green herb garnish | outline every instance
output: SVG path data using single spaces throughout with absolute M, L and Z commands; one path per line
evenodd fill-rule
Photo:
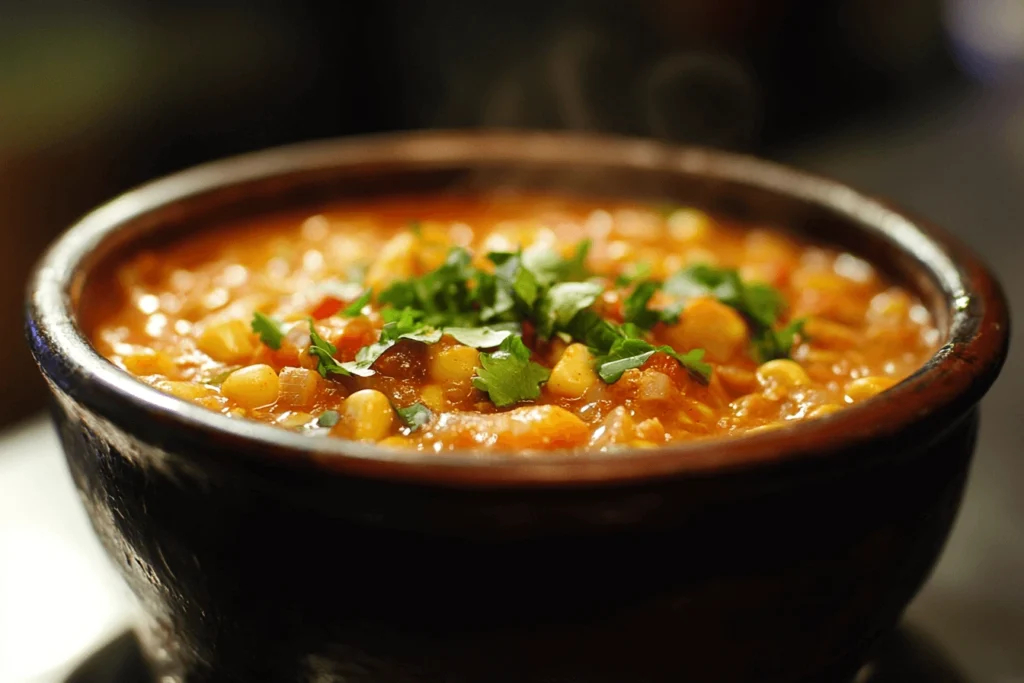
M 329 428 L 335 426 L 340 420 L 340 414 L 334 410 L 325 410 L 317 419 L 317 425 L 320 427 Z
M 364 291 L 341 312 L 344 317 L 355 317 L 361 314 L 362 310 L 370 301 L 372 299 L 373 293 L 372 289 L 369 288 Z
M 698 296 L 712 296 L 731 307 L 744 316 L 751 328 L 753 352 L 761 362 L 773 359 L 788 357 L 797 335 L 802 334 L 803 320 L 792 321 L 782 329 L 774 328 L 785 309 L 785 301 L 780 291 L 765 283 L 744 281 L 736 270 L 704 265 L 695 265 L 669 278 L 664 285 L 665 291 L 682 299 Z
M 537 332 L 542 338 L 549 338 L 554 331 L 564 329 L 579 312 L 590 307 L 602 292 L 602 287 L 596 283 L 586 282 L 566 282 L 555 284 L 549 288 L 537 304 L 536 318 Z
M 433 413 L 424 405 L 418 402 L 403 408 L 395 407 L 396 413 L 411 433 L 430 423 L 433 418 Z
M 598 358 L 596 367 L 598 375 L 607 383 L 617 382 L 626 370 L 643 366 L 651 356 L 658 352 L 664 352 L 676 360 L 697 380 L 705 384 L 710 380 L 711 366 L 703 362 L 704 349 L 695 349 L 681 355 L 670 346 L 655 346 L 642 339 L 622 338 L 613 345 L 608 354 Z
M 279 350 L 285 337 L 285 333 L 280 322 L 258 311 L 255 311 L 251 323 L 251 328 L 254 333 L 258 335 L 262 343 L 274 350 Z
M 494 353 L 480 353 L 481 366 L 477 370 L 472 382 L 476 388 L 486 392 L 497 407 L 505 407 L 522 401 L 536 399 L 540 394 L 540 385 L 547 381 L 550 374 L 549 370 L 530 360 L 530 351 L 519 336 L 508 336 Z
M 309 322 L 311 343 L 307 353 L 317 358 L 317 371 L 325 378 L 332 374 L 342 375 L 346 376 L 352 374 L 334 359 L 337 347 L 320 336 L 316 330 L 314 322 L 311 318 Z
M 221 372 L 214 375 L 204 381 L 205 384 L 213 386 L 220 386 L 227 378 L 229 376 L 239 368 L 239 365 L 231 368 L 226 369 Z

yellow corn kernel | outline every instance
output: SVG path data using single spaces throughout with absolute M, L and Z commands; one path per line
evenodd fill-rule
M 401 232 L 385 243 L 376 259 L 367 271 L 365 282 L 367 286 L 379 291 L 395 280 L 408 278 L 415 274 L 416 248 L 418 240 L 411 232 Z
M 428 352 L 428 374 L 432 381 L 451 384 L 468 381 L 472 378 L 479 363 L 479 352 L 472 347 L 461 345 L 454 345 L 446 347 L 439 347 L 431 346 Z
M 874 296 L 869 303 L 868 312 L 868 319 L 874 323 L 906 319 L 914 302 L 906 293 L 893 290 L 888 290 Z
M 699 298 L 692 301 L 683 312 L 680 322 L 670 327 L 666 333 L 672 346 L 678 349 L 686 349 L 701 348 L 705 349 L 706 359 L 715 362 L 727 362 L 746 345 L 748 334 L 746 324 L 741 316 L 733 309 L 713 299 L 707 298 Z
M 593 367 L 593 360 L 589 351 L 585 345 L 575 343 L 568 346 L 552 370 L 546 386 L 548 391 L 554 395 L 569 398 L 577 398 L 583 395 L 598 379 Z
M 215 360 L 224 363 L 235 363 L 248 361 L 256 349 L 249 327 L 243 322 L 237 319 L 210 325 L 206 327 L 197 342 L 198 348 Z
M 858 334 L 849 326 L 821 318 L 813 317 L 806 321 L 804 330 L 812 345 L 828 349 L 847 349 L 856 347 L 860 341 Z
M 123 354 L 121 358 L 126 369 L 134 375 L 139 376 L 157 375 L 172 376 L 176 373 L 176 367 L 172 359 L 165 353 L 144 347 L 133 347 L 132 353 Z
M 763 364 L 757 369 L 756 376 L 762 387 L 769 388 L 781 387 L 787 390 L 810 384 L 810 379 L 804 369 L 795 361 L 784 359 L 776 359 Z
M 351 439 L 367 441 L 378 441 L 390 435 L 394 420 L 394 412 L 388 399 L 383 393 L 370 389 L 363 389 L 352 394 L 343 401 L 341 408 L 341 420 L 338 425 L 338 431 L 341 435 Z
M 440 412 L 444 410 L 446 406 L 445 392 L 440 386 L 431 384 L 424 387 L 420 393 L 420 402 L 435 412 Z
M 410 448 L 413 444 L 412 440 L 401 436 L 391 436 L 379 441 L 377 445 L 382 447 L 399 449 L 404 448 Z
M 856 402 L 867 399 L 895 385 L 898 381 L 890 377 L 879 376 L 870 376 L 856 379 L 851 381 L 845 385 L 844 391 L 848 400 L 852 402 Z
M 636 448 L 656 448 L 658 444 L 648 440 L 640 439 L 636 439 L 629 443 L 630 446 Z
M 275 423 L 282 427 L 294 429 L 303 427 L 311 422 L 314 418 L 310 413 L 299 411 L 290 411 L 283 414 L 276 419 Z
M 269 365 L 258 364 L 241 368 L 230 374 L 221 385 L 221 393 L 226 397 L 246 409 L 252 409 L 272 404 L 277 400 L 279 393 L 279 377 Z
M 667 224 L 671 237 L 678 241 L 692 243 L 704 241 L 711 232 L 713 225 L 709 216 L 702 211 L 687 208 L 674 211 L 668 217 Z
M 807 413 L 806 417 L 810 419 L 814 419 L 826 416 L 841 410 L 841 406 L 834 404 L 823 404 L 816 407 Z
M 156 387 L 179 398 L 195 402 L 212 395 L 215 391 L 212 387 L 202 384 L 192 382 L 178 381 L 165 381 L 155 384 Z
M 716 368 L 713 377 L 718 379 L 726 390 L 734 395 L 743 395 L 751 392 L 757 387 L 757 382 L 755 373 L 740 367 L 730 366 L 721 366 Z

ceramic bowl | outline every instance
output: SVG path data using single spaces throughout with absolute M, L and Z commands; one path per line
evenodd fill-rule
M 873 640 L 893 626 L 934 565 L 956 515 L 977 433 L 979 402 L 1005 360 L 1009 330 L 1006 301 L 992 275 L 963 245 L 927 223 L 842 185 L 752 158 L 633 140 L 553 134 L 439 132 L 320 142 L 273 150 L 198 167 L 134 190 L 85 217 L 58 240 L 39 265 L 29 291 L 27 329 L 31 349 L 53 394 L 53 415 L 77 487 L 99 537 L 142 605 L 145 649 L 159 671 L 191 681 L 333 681 L 348 683 L 624 683 L 842 680 L 855 671 Z M 740 438 L 613 454 L 508 458 L 470 453 L 424 456 L 298 434 L 222 416 L 151 389 L 94 352 L 76 324 L 84 284 L 121 250 L 153 237 L 183 234 L 225 221 L 346 198 L 442 191 L 484 191 L 507 187 L 686 203 L 737 219 L 775 224 L 852 249 L 919 294 L 936 317 L 944 345 L 917 373 L 878 397 L 822 419 Z

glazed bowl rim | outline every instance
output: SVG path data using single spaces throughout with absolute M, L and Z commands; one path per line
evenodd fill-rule
M 812 461 L 828 464 L 828 454 L 859 442 L 889 436 L 935 412 L 966 412 L 989 388 L 1006 356 L 1009 322 L 1004 294 L 987 268 L 963 245 L 936 227 L 839 183 L 770 162 L 743 155 L 606 135 L 491 130 L 394 133 L 306 142 L 228 158 L 187 169 L 133 189 L 90 212 L 58 238 L 40 260 L 28 285 L 27 332 L 33 353 L 47 379 L 88 407 L 109 415 L 119 406 L 135 404 L 164 425 L 228 447 L 224 456 L 237 465 L 252 457 L 384 479 L 461 486 L 511 486 L 609 484 L 681 476 L 712 476 Z M 760 433 L 674 444 L 654 449 L 627 449 L 611 453 L 549 453 L 542 456 L 465 451 L 428 455 L 337 439 L 317 438 L 252 421 L 232 419 L 155 389 L 114 365 L 93 349 L 76 322 L 71 293 L 86 257 L 119 229 L 186 198 L 301 172 L 397 160 L 411 168 L 441 168 L 443 163 L 575 163 L 693 174 L 789 196 L 802 203 L 818 205 L 863 229 L 868 225 L 880 227 L 904 252 L 910 252 L 945 289 L 950 309 L 948 341 L 918 371 L 881 395 L 823 418 Z M 46 354 L 57 354 L 59 363 L 47 365 Z

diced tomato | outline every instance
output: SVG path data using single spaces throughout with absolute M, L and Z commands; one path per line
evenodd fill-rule
M 653 369 L 668 376 L 677 387 L 682 387 L 690 380 L 689 373 L 678 361 L 667 354 L 659 351 L 654 353 L 644 364 L 641 368 L 643 370 Z
M 359 317 L 351 320 L 347 323 L 341 335 L 333 342 L 337 348 L 336 358 L 345 361 L 353 360 L 358 350 L 363 347 L 374 343 L 378 337 L 378 331 L 366 317 Z
M 345 306 L 345 302 L 331 296 L 325 296 L 317 306 L 312 310 L 311 314 L 314 319 L 319 320 L 329 317 L 336 314 Z

